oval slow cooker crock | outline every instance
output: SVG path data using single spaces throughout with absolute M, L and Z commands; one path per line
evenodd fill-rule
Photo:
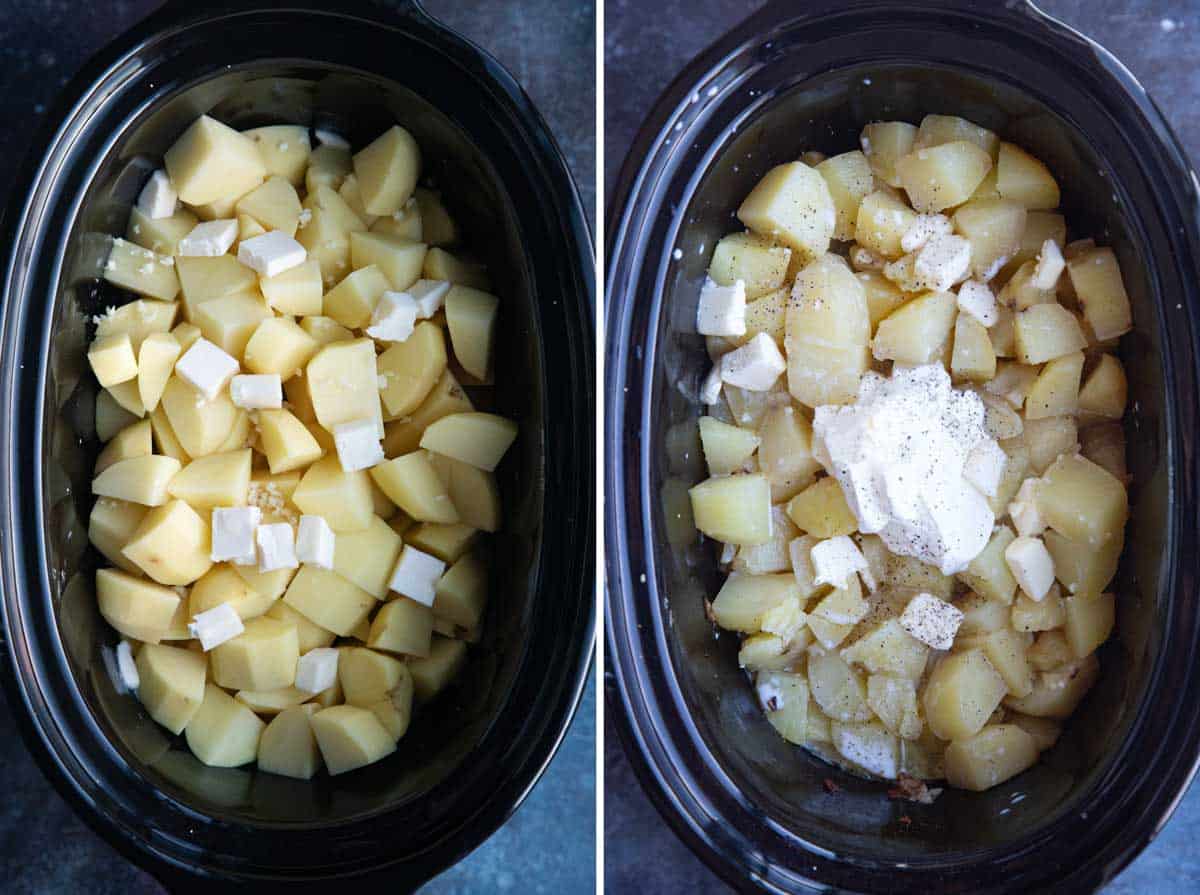
M 1155 835 L 1192 779 L 1200 749 L 1196 519 L 1198 189 L 1188 163 L 1162 117 L 1130 74 L 1105 51 L 1024 3 L 819 1 L 771 4 L 698 57 L 663 95 L 629 154 L 610 205 L 606 355 L 607 694 L 624 746 L 645 789 L 674 830 L 719 874 L 739 888 L 786 892 L 826 891 L 976 893 L 1090 890 L 1106 882 Z M 714 552 L 690 528 L 686 489 L 704 475 L 695 427 L 698 385 L 709 364 L 694 326 L 696 301 L 714 243 L 739 228 L 733 211 L 766 170 L 811 148 L 832 154 L 856 148 L 860 127 L 873 120 L 918 120 L 931 112 L 963 115 L 1030 149 L 1049 164 L 1063 186 L 1063 210 L 1074 236 L 1091 235 L 1115 247 L 1126 277 L 1137 327 L 1120 346 L 1131 384 L 1127 433 L 1132 484 L 1132 517 L 1120 576 L 1118 633 L 1101 654 L 1103 677 L 1058 744 L 1037 767 L 983 794 L 949 790 L 930 806 L 888 800 L 885 786 L 844 774 L 779 738 L 766 722 L 736 661 L 736 636 L 715 634 L 703 610 L 719 585 Z
M 395 15 L 365 3 L 172 3 L 111 45 L 69 86 L 38 140 L 6 213 L 0 409 L 8 423 L 0 443 L 0 505 L 6 686 L 29 747 L 59 791 L 110 843 L 173 887 L 217 881 L 296 886 L 370 872 L 390 889 L 414 888 L 474 848 L 515 810 L 548 763 L 565 732 L 584 685 L 594 636 L 593 555 L 593 264 L 587 224 L 570 176 L 542 118 L 500 64 L 408 3 Z M 362 145 L 397 120 L 417 136 L 430 174 L 490 268 L 502 302 L 496 388 L 472 396 L 519 421 L 521 435 L 499 471 L 506 525 L 495 539 L 496 577 L 482 637 L 459 684 L 421 712 L 392 758 L 353 773 L 303 782 L 245 769 L 207 769 L 146 716 L 132 696 L 117 696 L 101 661 L 100 646 L 116 639 L 96 612 L 92 576 L 98 558 L 87 542 L 91 470 L 98 447 L 93 422 L 95 383 L 84 362 L 89 318 L 114 300 L 114 291 L 94 279 L 109 234 L 120 234 L 140 183 L 187 124 L 204 112 L 239 127 L 285 122 L 329 126 Z

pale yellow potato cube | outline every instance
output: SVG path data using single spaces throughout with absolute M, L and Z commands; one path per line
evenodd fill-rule
M 444 335 L 441 328 L 427 321 L 417 324 L 412 335 L 405 341 L 392 344 L 377 360 L 378 374 L 386 380 L 386 386 L 379 393 L 389 419 L 407 416 L 417 409 L 429 395 L 446 370 L 447 358 Z
M 244 292 L 210 300 L 196 307 L 192 320 L 200 329 L 204 337 L 235 358 L 241 358 L 251 337 L 261 323 L 273 317 L 272 312 L 258 292 Z
M 175 259 L 180 281 L 184 316 L 186 320 L 195 323 L 195 316 L 199 306 L 210 300 L 249 293 L 255 289 L 257 278 L 254 271 L 237 261 L 235 256 L 228 254 L 216 257 L 182 257 Z
M 762 236 L 782 243 L 809 258 L 815 258 L 827 251 L 836 226 L 837 216 L 833 200 L 825 180 L 816 170 L 798 161 L 775 167 L 762 178 L 737 210 L 738 218 L 751 230 Z
M 1086 416 L 1117 420 L 1123 417 L 1127 400 L 1128 387 L 1123 365 L 1114 355 L 1103 354 L 1099 358 L 1094 368 L 1090 371 L 1079 392 L 1078 399 L 1078 410 Z
M 335 541 L 334 570 L 347 579 L 378 599 L 384 599 L 388 592 L 388 583 L 403 544 L 401 537 L 384 521 L 377 516 L 372 516 L 369 526 L 360 531 L 338 532 Z
M 265 409 L 259 411 L 258 426 L 260 441 L 272 474 L 277 474 L 306 467 L 323 456 L 324 451 L 305 425 L 296 418 L 290 411 L 282 409 Z
M 97 380 L 102 387 L 109 387 L 135 378 L 138 374 L 138 361 L 127 333 L 98 339 L 90 344 L 87 356 L 90 366 Z
M 96 594 L 99 611 L 106 621 L 123 636 L 149 644 L 157 643 L 167 632 L 181 600 L 175 591 L 119 570 L 104 568 L 96 571 Z
M 403 662 L 375 650 L 361 647 L 350 647 L 339 650 L 338 675 L 346 704 L 365 707 L 384 698 L 408 676 L 408 670 Z
M 473 411 L 445 416 L 429 425 L 421 438 L 420 446 L 435 453 L 453 458 L 489 472 L 494 470 L 517 436 L 519 428 L 515 422 L 494 414 Z
M 211 509 L 217 507 L 236 507 L 245 505 L 251 476 L 252 451 L 248 449 L 238 449 L 204 456 L 192 461 L 178 472 L 169 483 L 168 492 L 172 497 L 183 500 L 196 509 Z
M 1072 258 L 1066 263 L 1070 279 L 1086 320 L 1097 338 L 1102 341 L 1116 338 L 1132 330 L 1131 309 L 1118 262 L 1112 248 L 1092 248 Z
M 285 381 L 300 372 L 322 346 L 289 317 L 268 317 L 259 324 L 245 346 L 243 364 L 250 372 L 261 374 L 277 374 Z
M 1045 364 L 1030 390 L 1024 406 L 1026 419 L 1037 419 L 1074 414 L 1078 411 L 1081 378 L 1084 365 L 1084 356 L 1082 352 L 1075 352 L 1052 360 Z
M 336 637 L 335 633 L 317 625 L 283 601 L 273 602 L 266 616 L 294 625 L 297 630 L 299 651 L 302 655 L 313 649 L 330 646 Z
M 763 332 L 772 337 L 781 349 L 784 345 L 786 330 L 786 310 L 790 294 L 790 289 L 780 288 L 748 303 L 745 312 L 745 323 L 746 331 L 743 337 L 747 342 L 758 333 Z
M 861 666 L 872 674 L 885 674 L 915 681 L 920 679 L 925 669 L 930 650 L 928 646 L 912 637 L 901 625 L 898 618 L 889 618 L 869 629 L 864 635 L 842 650 L 842 658 L 849 663 Z
M 354 340 L 354 333 L 332 318 L 327 316 L 305 316 L 300 322 L 301 327 L 321 345 L 325 345 L 333 342 Z
M 951 364 L 951 372 L 956 381 L 986 382 L 994 378 L 996 373 L 996 356 L 986 327 L 968 314 L 959 313 L 954 326 L 953 349 Z
M 305 183 L 305 172 L 310 162 L 311 146 L 307 127 L 297 125 L 272 125 L 242 131 L 244 135 L 255 142 L 268 175 L 285 178 L 291 185 L 298 188 Z
M 990 280 L 1004 264 L 1016 254 L 1021 246 L 1022 235 L 1026 228 L 1027 215 L 1026 208 L 1016 201 L 1004 199 L 973 200 L 956 209 L 953 218 L 955 230 L 971 243 L 971 261 L 973 274 L 983 280 Z
M 913 208 L 920 213 L 932 213 L 964 203 L 969 199 L 992 167 L 992 159 L 988 152 L 965 140 L 959 140 L 916 150 L 896 161 L 897 174 Z
M 307 169 L 304 175 L 305 189 L 311 195 L 321 186 L 336 190 L 353 168 L 352 155 L 348 149 L 326 145 L 319 145 L 311 150 Z
M 502 524 L 501 497 L 494 474 L 449 457 L 433 454 L 428 458 L 450 496 L 451 501 L 459 514 L 461 523 L 486 532 L 497 532 Z
M 1023 594 L 1019 594 L 1012 607 L 1010 618 L 1012 628 L 1019 632 L 1037 632 L 1051 630 L 1061 627 L 1065 620 L 1065 610 L 1060 588 L 1056 582 L 1044 599 L 1036 602 Z
M 92 493 L 99 497 L 108 497 L 156 507 L 166 503 L 168 496 L 168 486 L 172 478 L 180 469 L 179 462 L 169 457 L 150 455 L 142 455 L 117 461 L 103 470 L 92 482 Z
M 135 352 L 139 351 L 142 343 L 149 334 L 169 331 L 173 325 L 179 310 L 179 303 L 145 299 L 138 299 L 105 313 L 97 322 L 96 338 L 100 339 L 122 334 L 128 334 Z
M 927 292 L 901 306 L 880 322 L 871 344 L 874 357 L 878 360 L 889 359 L 909 364 L 925 364 L 937 359 L 940 349 L 950 341 L 957 314 L 956 298 L 951 292 Z
M 1004 605 L 1012 605 L 1017 585 L 1004 557 L 1004 551 L 1016 536 L 1008 526 L 1002 525 L 996 528 L 983 551 L 969 563 L 966 571 L 959 576 L 972 590 L 988 599 Z
M 418 203 L 422 229 L 423 241 L 432 246 L 452 245 L 458 241 L 458 228 L 438 193 L 418 186 L 414 191 L 414 197 Z
M 181 200 L 192 205 L 201 205 L 224 199 L 236 198 L 256 187 L 266 177 L 267 171 L 255 141 L 204 114 L 189 127 L 164 155 L 166 171 Z
M 1079 455 L 1063 455 L 1046 470 L 1037 493 L 1038 510 L 1052 528 L 1068 539 L 1098 548 L 1121 538 L 1128 515 L 1128 498 L 1123 484 L 1104 469 Z
M 410 452 L 417 449 L 425 428 L 437 420 L 454 413 L 472 411 L 474 407 L 451 370 L 447 369 L 424 401 L 409 417 L 387 423 L 385 427 L 384 450 L 388 457 Z
M 292 580 L 283 598 L 284 602 L 315 625 L 340 636 L 349 636 L 377 605 L 374 597 L 336 573 L 316 566 L 303 565 Z
M 183 448 L 174 432 L 161 404 L 150 416 L 150 420 L 155 447 L 159 454 L 173 458 L 182 464 L 190 462 L 191 458 Z
M 416 700 L 423 703 L 431 700 L 448 687 L 461 670 L 466 660 L 466 642 L 434 636 L 429 656 L 410 660 L 408 667 L 412 675 Z
M 207 663 L 205 655 L 185 649 L 147 642 L 138 651 L 135 661 L 139 677 L 138 699 L 152 719 L 176 735 L 181 733 L 196 714 L 204 698 Z
M 259 186 L 239 198 L 235 206 L 235 211 L 240 215 L 248 215 L 260 223 L 267 231 L 276 230 L 283 232 L 290 236 L 294 236 L 298 227 L 298 222 L 302 208 L 299 197 L 294 187 L 286 178 L 279 176 L 272 176 Z
M 157 253 L 117 237 L 113 242 L 109 255 L 104 265 L 103 278 L 114 285 L 154 299 L 169 302 L 175 298 L 180 288 L 180 282 L 171 258 Z
M 396 741 L 402 738 L 408 729 L 411 718 L 414 695 L 414 684 L 411 674 L 405 674 L 395 688 L 385 697 L 367 706 Z
M 210 529 L 208 519 L 202 516 L 181 500 L 173 500 L 148 512 L 123 549 L 124 556 L 139 567 L 148 576 L 164 585 L 187 585 L 199 578 L 211 567 L 210 550 Z
M 1039 364 L 1084 349 L 1087 343 L 1077 320 L 1068 310 L 1057 304 L 1036 304 L 1016 314 L 1014 325 L 1016 356 L 1019 361 L 1026 364 Z
M 1076 421 L 1072 416 L 1025 420 L 1022 438 L 1027 448 L 1029 464 L 1034 473 L 1040 475 L 1063 453 L 1073 453 L 1078 447 L 1079 435 Z
M 112 563 L 127 572 L 138 575 L 141 571 L 121 553 L 122 548 L 136 530 L 148 510 L 143 505 L 110 498 L 101 498 L 94 503 L 89 519 L 88 535 L 91 543 Z
M 370 229 L 375 232 L 414 242 L 423 242 L 423 227 L 420 212 L 420 206 L 414 196 L 408 200 L 402 208 L 390 215 L 382 217 L 375 221 Z
M 871 167 L 865 155 L 856 150 L 831 157 L 817 165 L 816 169 L 824 179 L 835 208 L 836 222 L 833 238 L 848 241 L 855 239 L 855 229 L 859 205 L 863 198 L 873 191 L 874 185 Z
M 190 209 L 202 221 L 227 220 L 234 219 L 236 202 L 242 193 L 208 203 L 188 205 Z
M 97 476 L 110 466 L 123 460 L 145 456 L 152 454 L 152 428 L 149 420 L 143 420 L 129 425 L 114 436 L 101 452 L 96 461 L 95 472 Z
M 727 577 L 711 606 L 712 617 L 720 627 L 745 633 L 755 633 L 761 630 L 764 620 L 773 612 L 790 604 L 799 605 L 801 592 L 794 575 L 788 573 L 759 575 L 753 574 L 732 574 Z
M 763 544 L 770 539 L 771 521 L 770 486 L 765 476 L 758 474 L 737 476 L 717 476 L 700 483 L 689 490 L 692 511 L 696 528 L 708 536 L 720 541 L 741 545 Z
M 219 393 L 216 398 L 206 401 L 201 394 L 177 376 L 172 376 L 165 389 L 160 404 L 174 435 L 187 455 L 194 458 L 218 451 L 228 438 L 238 418 L 239 410 L 232 402 L 226 389 Z
M 416 524 L 407 519 L 405 530 L 400 532 L 407 543 L 448 563 L 452 564 L 473 548 L 479 539 L 479 530 L 470 525 L 462 523 L 447 525 L 435 523 L 424 523 Z M 395 528 L 390 519 L 389 526 Z
M 213 680 L 221 686 L 239 690 L 263 691 L 293 686 L 295 678 L 296 663 L 299 657 L 298 636 L 294 625 L 265 616 L 246 621 L 243 633 L 215 647 L 209 654 Z
M 374 265 L 368 265 L 349 274 L 323 297 L 323 313 L 345 327 L 353 329 L 362 328 L 369 323 L 373 311 L 383 293 L 389 290 L 390 284 L 380 268 Z
M 857 530 L 857 519 L 848 507 L 840 485 L 836 479 L 828 476 L 820 479 L 791 499 L 787 506 L 787 514 L 801 530 L 821 539 L 850 534 Z
M 403 207 L 413 193 L 421 167 L 421 155 L 416 141 L 408 131 L 394 124 L 391 128 L 366 147 L 353 156 L 354 169 L 365 209 L 372 215 L 389 215 Z
M 1115 625 L 1115 598 L 1112 593 L 1095 596 L 1082 595 L 1066 597 L 1063 601 L 1065 613 L 1064 633 L 1075 657 L 1083 658 L 1091 654 L 1108 639 Z
M 322 761 L 310 720 L 315 707 L 297 706 L 282 710 L 267 724 L 260 737 L 257 760 L 259 770 L 292 778 L 306 780 L 311 779 L 320 769 Z
M 106 391 L 118 405 L 139 419 L 147 414 L 141 401 L 135 378 L 109 387 Z
M 1010 695 L 1021 697 L 1029 694 L 1033 687 L 1033 670 L 1026 656 L 1026 652 L 1032 640 L 1031 634 L 1017 632 L 1008 627 L 1002 627 L 995 630 L 961 639 L 955 646 L 960 649 L 980 649 L 1004 681 Z
M 323 310 L 323 298 L 324 290 L 319 261 L 310 258 L 301 264 L 273 276 L 260 278 L 259 287 L 269 306 L 281 314 L 298 316 L 309 315 L 320 315 Z
M 838 653 L 813 647 L 808 654 L 808 683 L 812 697 L 823 713 L 833 720 L 844 723 L 864 722 L 872 718 L 872 711 L 868 705 L 866 685 L 862 675 L 852 669 Z
M 917 215 L 908 205 L 888 192 L 876 191 L 863 198 L 860 203 L 855 228 L 855 238 L 859 245 L 884 258 L 895 259 L 904 254 L 901 245 L 902 238 L 915 221 Z
M 179 356 L 183 350 L 177 339 L 171 333 L 153 333 L 146 336 L 138 353 L 137 376 L 139 399 L 149 413 L 156 409 Z
M 787 383 L 791 395 L 803 404 L 812 407 L 834 403 L 850 403 L 857 395 L 859 382 L 869 363 L 870 318 L 862 285 L 840 259 L 827 255 L 809 265 L 797 276 L 787 311 L 786 324 Z
M 889 280 L 878 270 L 859 271 L 855 276 L 863 287 L 865 300 L 867 305 L 872 336 L 880 321 L 910 298 L 897 286 Z
M 220 687 L 208 684 L 205 688 L 203 701 L 185 728 L 185 738 L 193 754 L 204 764 L 213 767 L 235 767 L 254 761 L 258 754 L 259 740 L 266 725 L 249 707 L 226 694 Z
M 757 682 L 760 692 L 771 692 L 772 696 L 764 707 L 767 720 L 785 740 L 802 746 L 807 740 L 809 693 L 807 682 L 803 675 L 776 672 L 760 676 Z
M 1036 268 L 1036 261 L 1027 261 L 1016 270 L 997 296 L 999 302 L 1003 305 L 1020 311 L 1038 304 L 1052 304 L 1056 302 L 1055 289 L 1042 289 L 1036 286 L 1034 279 Z
M 1029 209 L 1050 210 L 1058 207 L 1060 199 L 1059 187 L 1045 164 L 1012 143 L 1000 143 L 997 165 L 997 189 L 1002 197 L 1017 201 Z
M 860 140 L 861 146 L 875 176 L 891 187 L 901 186 L 895 167 L 896 161 L 912 152 L 919 128 L 907 122 L 893 121 L 868 124 L 861 133 Z
M 419 521 L 453 524 L 460 521 L 458 512 L 449 495 L 448 491 L 425 453 L 418 451 L 391 459 L 377 465 L 370 470 L 370 476 L 388 498 L 410 516 Z
M 455 284 L 485 291 L 491 290 L 491 283 L 484 264 L 466 260 L 440 248 L 430 248 L 425 256 L 421 271 L 421 277 L 425 279 L 446 281 Z
M 331 775 L 338 775 L 378 761 L 395 751 L 396 745 L 388 731 L 369 709 L 349 705 L 337 705 L 322 710 L 311 716 L 310 723 L 325 764 Z
M 740 279 L 745 284 L 746 298 L 751 301 L 785 285 L 785 281 L 792 253 L 791 249 L 774 243 L 754 233 L 745 232 L 730 234 L 720 239 L 714 249 L 708 274 L 719 285 L 730 286 Z
M 307 258 L 317 261 L 321 271 L 323 283 L 328 287 L 342 279 L 351 271 L 349 234 L 344 225 L 332 212 L 318 208 L 310 208 L 311 216 L 306 225 L 297 232 L 296 239 L 306 250 Z
M 945 754 L 945 770 L 947 782 L 958 788 L 982 792 L 1010 779 L 1031 767 L 1038 759 L 1038 750 L 1032 736 L 1016 724 L 997 724 L 988 726 L 971 737 L 953 742 L 947 747 Z
M 363 470 L 345 472 L 336 456 L 329 456 L 312 464 L 304 474 L 292 497 L 293 502 L 303 513 L 322 516 L 335 532 L 363 531 L 370 526 L 375 515 L 370 476 Z
M 371 648 L 398 654 L 420 657 L 430 656 L 434 619 L 433 613 L 430 608 L 405 597 L 397 597 L 384 605 L 376 615 L 370 626 L 366 641 Z
M 791 406 L 773 408 L 764 415 L 759 431 L 761 443 L 758 449 L 759 470 L 767 477 L 771 487 L 772 501 L 777 503 L 788 500 L 813 483 L 816 474 L 820 469 L 820 463 L 813 457 L 811 424 L 806 417 Z
M 1033 691 L 1027 696 L 1021 699 L 1010 697 L 1005 700 L 1005 706 L 1023 714 L 1041 718 L 1066 719 L 1071 715 L 1095 682 L 1099 675 L 1099 661 L 1094 653 L 1086 658 L 1037 675 Z
M 347 342 L 333 343 L 322 347 L 308 362 L 305 375 L 314 411 L 320 424 L 332 432 L 336 424 L 364 419 L 376 419 L 382 428 L 382 412 L 379 394 L 377 362 L 373 340 L 365 338 Z
M 913 150 L 932 147 L 957 141 L 969 141 L 995 158 L 999 146 L 999 139 L 995 133 L 966 119 L 955 116 L 930 114 L 925 116 L 922 120 L 913 145 Z
M 381 234 L 368 232 L 352 232 L 349 237 L 351 265 L 356 269 L 374 265 L 384 274 L 393 290 L 402 291 L 413 285 L 421 276 L 427 248 L 425 244 L 408 242 Z
M 972 737 L 981 730 L 994 710 L 999 706 L 1007 691 L 1007 684 L 981 650 L 974 649 L 944 657 L 935 668 L 926 683 L 921 697 L 926 719 L 933 733 L 942 740 L 957 740 Z
M 467 553 L 451 566 L 437 583 L 433 612 L 436 616 L 446 619 L 461 628 L 474 629 L 481 623 L 488 596 L 488 566 L 477 553 Z
M 718 475 L 729 474 L 741 468 L 757 449 L 760 443 L 760 438 L 754 431 L 733 426 L 706 416 L 699 419 L 699 432 L 703 451 L 710 475 Z
M 919 712 L 916 687 L 912 680 L 888 675 L 870 675 L 867 684 L 867 702 L 884 727 L 894 736 L 908 740 L 915 740 L 920 736 L 924 725 Z
M 125 236 L 125 240 L 164 256 L 177 255 L 178 241 L 188 234 L 198 222 L 198 218 L 185 208 L 179 207 L 171 216 L 155 219 L 151 218 L 135 205 L 131 209 Z
M 486 380 L 490 375 L 499 301 L 495 296 L 466 286 L 454 285 L 445 297 L 445 315 L 454 354 L 464 369 L 477 379 Z

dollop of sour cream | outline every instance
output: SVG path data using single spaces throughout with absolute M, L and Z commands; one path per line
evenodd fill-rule
M 927 365 L 896 371 L 890 379 L 871 372 L 863 376 L 856 404 L 816 407 L 813 426 L 815 456 L 839 483 L 863 533 L 877 533 L 892 553 L 915 557 L 949 575 L 962 571 L 987 546 L 996 520 L 987 499 L 963 474 L 967 459 L 976 448 L 996 447 L 985 427 L 985 405 L 976 393 L 955 389 L 942 365 Z

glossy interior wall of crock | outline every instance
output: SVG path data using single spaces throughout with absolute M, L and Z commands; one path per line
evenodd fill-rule
M 669 634 L 672 661 L 694 721 L 729 781 L 772 822 L 820 847 L 900 860 L 1002 845 L 1068 810 L 1109 758 L 1146 691 L 1155 631 L 1155 599 L 1163 566 L 1167 477 L 1160 339 L 1152 290 L 1137 224 L 1126 215 L 1121 173 L 1099 156 L 1090 141 L 1021 90 L 994 81 L 929 65 L 870 66 L 817 76 L 755 104 L 753 91 L 735 132 L 726 133 L 709 168 L 695 173 L 688 204 L 678 210 L 677 255 L 667 274 L 652 370 L 651 481 L 663 496 L 653 530 L 660 585 L 673 627 Z M 882 786 L 845 775 L 782 740 L 766 722 L 746 676 L 737 668 L 737 636 L 725 632 L 716 639 L 703 607 L 720 586 L 714 549 L 682 536 L 672 517 L 672 500 L 705 475 L 695 427 L 698 383 L 710 365 L 694 326 L 697 299 L 714 243 L 740 226 L 732 214 L 764 172 L 813 148 L 830 155 L 856 148 L 863 124 L 896 118 L 917 123 L 927 113 L 962 115 L 1025 147 L 1048 164 L 1060 182 L 1070 239 L 1091 236 L 1117 250 L 1139 328 L 1123 341 L 1121 353 L 1130 377 L 1129 462 L 1134 479 L 1127 554 L 1116 586 L 1122 609 L 1118 636 L 1101 653 L 1103 677 L 1061 741 L 1036 768 L 983 794 L 949 790 L 930 808 L 889 801 Z M 822 785 L 831 776 L 842 788 L 832 799 Z

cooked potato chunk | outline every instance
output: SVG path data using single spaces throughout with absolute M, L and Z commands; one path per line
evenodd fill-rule
M 955 296 L 947 292 L 928 292 L 901 306 L 880 322 L 872 343 L 872 352 L 877 360 L 889 359 L 911 364 L 930 363 L 950 340 L 955 323 L 957 311 Z
M 826 255 L 809 264 L 796 279 L 786 317 L 787 378 L 789 392 L 800 402 L 811 407 L 834 403 L 848 403 L 857 396 L 859 382 L 869 363 L 867 346 L 871 328 L 863 287 L 842 261 L 834 256 Z
M 827 251 L 836 226 L 837 217 L 833 199 L 824 178 L 816 170 L 798 161 L 775 167 L 764 176 L 738 209 L 738 217 L 749 229 L 762 236 L 783 243 L 806 258 L 816 258 Z
M 1087 343 L 1078 322 L 1068 310 L 1057 304 L 1037 304 L 1015 314 L 1014 333 L 1017 359 L 1024 364 L 1040 364 L 1084 349 Z
M 859 151 L 852 151 L 829 158 L 817 165 L 816 169 L 824 179 L 835 207 L 836 221 L 833 238 L 847 241 L 855 239 L 855 227 L 860 201 L 873 190 L 873 178 L 870 165 L 865 155 Z
M 1047 168 L 1042 162 L 1012 143 L 1000 143 L 997 165 L 997 190 L 1002 197 L 1020 202 L 1024 207 L 1031 209 L 1050 210 L 1058 207 L 1060 199 L 1059 187 Z
M 703 533 L 717 540 L 740 545 L 765 543 L 770 537 L 771 523 L 770 487 L 766 477 L 760 474 L 713 477 L 691 488 L 689 492 L 695 526 Z
M 937 212 L 966 202 L 993 166 L 989 153 L 967 140 L 958 140 L 927 148 L 917 149 L 896 161 L 896 170 L 899 180 L 915 210 L 921 213 Z
M 785 280 L 793 250 L 750 232 L 728 234 L 717 243 L 710 263 L 709 276 L 720 285 L 729 286 L 740 280 L 745 284 L 746 298 L 751 301 L 786 285 Z
M 1123 485 L 1108 472 L 1080 455 L 1063 455 L 1047 469 L 1037 496 L 1037 508 L 1051 527 L 1068 539 L 1097 548 L 1119 538 L 1128 516 L 1128 499 Z
M 1086 320 L 1097 338 L 1102 341 L 1119 337 L 1132 328 L 1132 319 L 1129 301 L 1115 254 L 1110 248 L 1093 248 L 1070 259 L 1067 264 L 1070 280 Z
M 983 652 L 977 648 L 948 656 L 937 665 L 927 681 L 923 695 L 923 704 L 926 719 L 935 735 L 944 740 L 959 740 L 971 737 L 980 731 L 1007 692 L 1006 683 Z
M 951 785 L 975 791 L 984 791 L 1005 781 L 1028 769 L 1037 761 L 1038 749 L 1031 735 L 1015 724 L 996 724 L 987 727 L 969 738 L 956 741 L 947 746 L 945 757 L 946 778 Z
M 912 152 L 919 128 L 906 122 L 893 121 L 869 124 L 863 129 L 860 139 L 860 143 L 874 175 L 891 187 L 900 187 L 901 183 L 895 167 L 898 160 Z

